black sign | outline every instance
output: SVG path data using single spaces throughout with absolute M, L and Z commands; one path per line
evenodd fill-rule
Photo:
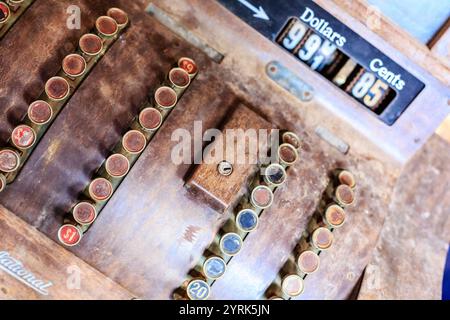
M 392 125 L 425 87 L 423 83 L 353 31 L 311 0 L 217 0 L 235 14 L 270 40 L 278 44 L 312 69 L 321 74 L 351 96 L 357 100 L 386 124 Z

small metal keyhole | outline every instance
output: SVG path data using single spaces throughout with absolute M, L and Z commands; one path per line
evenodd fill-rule
M 218 168 L 219 173 L 224 176 L 229 176 L 232 174 L 233 170 L 233 166 L 227 161 L 221 161 L 223 162 L 219 163 Z

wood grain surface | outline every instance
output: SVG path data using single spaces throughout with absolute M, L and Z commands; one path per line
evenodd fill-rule
M 423 150 L 408 164 L 398 182 L 390 209 L 390 215 L 384 226 L 376 248 L 373 253 L 373 258 L 367 267 L 364 280 L 358 299 L 429 299 L 442 300 L 442 286 L 445 263 L 450 241 L 450 144 L 439 137 L 435 135 Z
M 52 283 L 47 289 L 48 295 L 41 294 L 13 277 L 2 269 L 0 271 L 0 300 L 9 299 L 17 299 L 34 300 L 39 299 L 82 300 L 100 299 L 129 300 L 133 298 L 132 294 L 79 259 L 33 228 L 0 205 L 0 252 L 5 253 L 22 264 L 24 269 L 32 273 L 37 279 Z

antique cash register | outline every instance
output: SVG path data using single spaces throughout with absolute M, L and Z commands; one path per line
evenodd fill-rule
M 427 47 L 374 1 L 322 0 L 243 0 L 109 1 L 5 0 L 0 4 L 0 299 L 287 299 L 346 299 L 358 297 L 380 240 L 395 203 L 401 208 L 412 208 L 412 199 L 399 199 L 401 177 L 422 169 L 408 165 L 428 147 L 450 111 L 448 103 L 450 78 L 448 57 L 442 47 L 448 46 L 448 6 L 436 7 L 447 14 L 433 31 Z M 238 150 L 235 154 L 218 157 L 209 152 L 228 146 Z M 254 161 L 239 162 L 239 154 Z

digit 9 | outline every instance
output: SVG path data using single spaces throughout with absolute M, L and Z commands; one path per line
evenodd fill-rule
M 285 38 L 282 41 L 283 46 L 288 50 L 292 50 L 298 45 L 305 35 L 307 31 L 307 29 L 305 25 L 298 21 L 296 21 L 292 26 L 289 31 Z
M 299 52 L 298 55 L 301 60 L 306 61 L 310 60 L 314 55 L 320 48 L 322 44 L 322 39 L 320 36 L 313 34 L 308 39 L 304 45 Z

